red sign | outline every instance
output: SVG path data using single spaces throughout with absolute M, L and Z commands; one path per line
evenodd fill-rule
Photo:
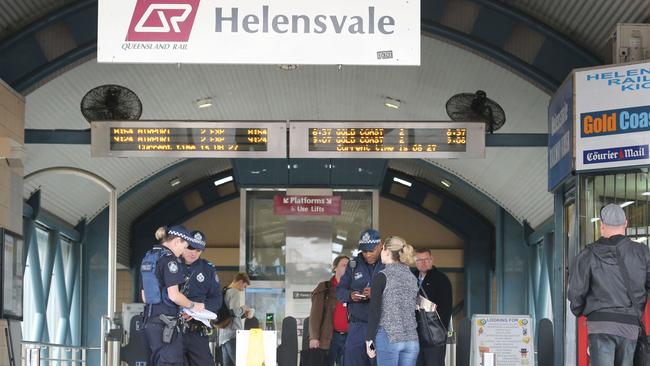
M 313 196 L 291 195 L 282 196 L 277 194 L 274 198 L 274 214 L 279 215 L 293 215 L 316 216 L 337 216 L 341 214 L 341 196 Z
M 199 3 L 199 0 L 137 0 L 126 39 L 128 41 L 154 41 L 187 42 L 191 32 Z

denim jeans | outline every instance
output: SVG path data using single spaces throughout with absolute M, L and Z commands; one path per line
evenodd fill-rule
M 333 334 L 330 346 L 328 358 L 328 365 L 331 366 L 337 365 L 338 366 L 342 366 L 343 356 L 345 348 L 344 349 L 347 336 L 347 334 L 342 334 L 338 332 L 334 331 Z
M 415 366 L 419 351 L 419 344 L 418 340 L 403 342 L 390 343 L 387 335 L 382 326 L 378 330 L 375 340 L 376 351 L 377 355 L 377 366 Z
M 223 366 L 235 366 L 236 354 L 236 339 L 231 339 L 225 343 L 221 346 Z
M 588 336 L 589 348 L 589 352 L 592 366 L 628 366 L 632 365 L 637 341 L 618 336 L 606 334 L 591 334 Z

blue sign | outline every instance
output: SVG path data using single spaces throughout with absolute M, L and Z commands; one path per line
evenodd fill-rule
M 585 113 L 581 113 L 580 118 L 580 130 L 581 137 L 586 138 L 600 136 L 639 132 L 650 131 L 650 105 L 644 106 L 618 109 Z
M 573 107 L 573 76 L 571 74 L 559 88 L 552 98 L 548 110 L 548 190 L 552 191 L 570 175 L 573 169 L 573 116 L 574 112 Z
M 587 150 L 583 151 L 583 164 L 587 165 L 592 164 L 605 163 L 617 161 L 623 161 L 647 159 L 650 157 L 649 152 L 649 145 L 638 145 L 636 146 L 614 147 L 605 149 Z

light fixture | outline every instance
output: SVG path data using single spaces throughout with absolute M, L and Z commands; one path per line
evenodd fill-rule
M 401 104 L 401 101 L 398 99 L 393 98 L 389 97 L 387 97 L 384 99 L 384 103 L 385 107 L 392 109 L 399 109 Z
M 233 181 L 233 177 L 232 176 L 228 176 L 214 181 L 214 185 L 217 186 L 219 186 L 231 181 Z
M 202 109 L 210 107 L 213 105 L 213 102 L 211 97 L 207 97 L 196 101 L 196 104 L 199 109 Z
M 640 195 L 645 196 L 650 196 L 650 192 L 644 192 Z
M 595 217 L 590 220 L 592 224 L 593 223 L 594 223 L 600 220 L 600 219 L 599 217 Z
M 441 184 L 447 188 L 450 188 L 452 184 L 449 180 L 445 179 L 442 179 L 440 182 Z
M 174 187 L 180 184 L 181 182 L 179 178 L 176 177 L 172 179 L 169 182 L 170 186 L 173 187 Z
M 639 242 L 645 242 L 649 239 L 646 237 L 642 237 L 638 238 L 638 237 L 634 239 L 634 241 Z
M 635 203 L 635 201 L 627 201 L 619 205 L 622 208 L 624 208 L 631 205 Z
M 405 186 L 410 187 L 412 186 L 412 183 L 408 181 L 401 179 L 397 177 L 393 177 L 393 181 L 397 183 L 401 184 Z
M 342 241 L 347 241 L 347 237 L 346 236 L 341 234 L 337 234 L 336 239 L 338 239 Z

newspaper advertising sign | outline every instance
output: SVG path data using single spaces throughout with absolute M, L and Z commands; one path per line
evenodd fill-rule
M 575 72 L 574 79 L 576 87 L 575 116 L 576 146 L 576 170 L 587 170 L 644 165 L 650 165 L 650 62 L 579 70 Z
M 534 343 L 534 333 L 532 317 L 528 315 L 484 315 L 478 314 L 472 316 L 471 353 L 471 366 L 481 366 L 485 354 L 494 355 L 497 366 L 508 366 L 535 365 Z
M 333 0 L 325 2 L 314 0 L 297 1 L 287 0 L 276 0 L 265 2 L 251 2 L 230 0 L 99 0 L 98 29 L 98 61 L 130 63 L 218 63 L 241 64 L 335 64 L 358 65 L 420 65 L 420 1 L 408 0 L 363 0 L 359 1 Z
M 573 80 L 572 75 L 567 78 L 554 95 L 549 103 L 548 114 L 548 190 L 552 191 L 566 178 L 572 173 L 574 159 L 573 156 L 573 143 L 574 139 L 573 126 Z

